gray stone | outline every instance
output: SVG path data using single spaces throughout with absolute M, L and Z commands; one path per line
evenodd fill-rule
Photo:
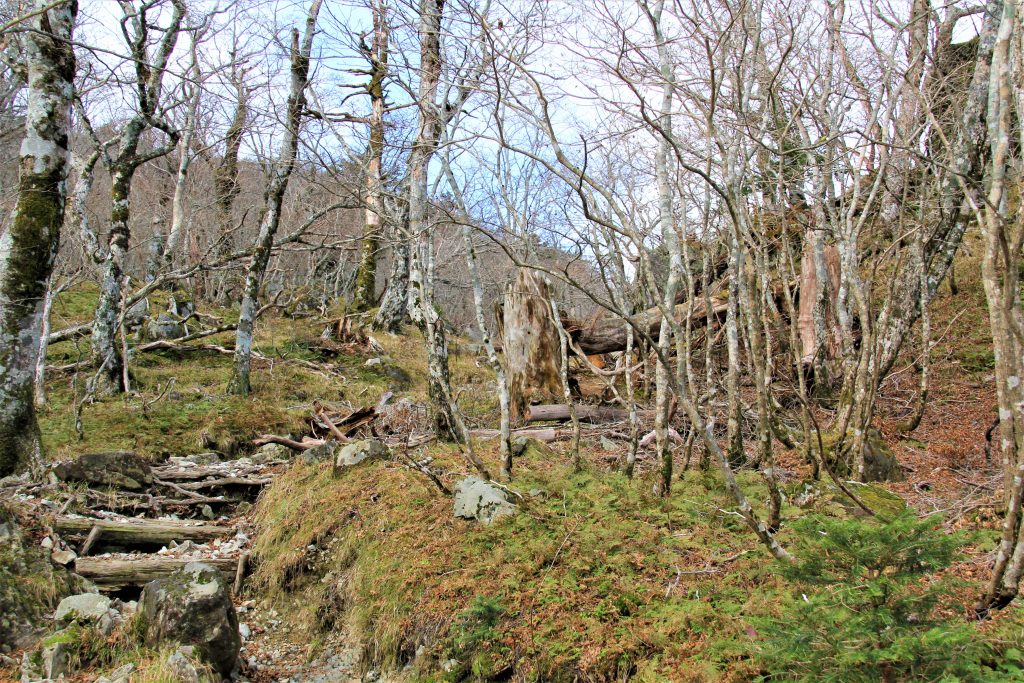
M 53 551 L 51 555 L 52 562 L 62 566 L 66 566 L 72 563 L 77 559 L 77 555 L 73 550 L 67 549 L 59 549 Z
M 459 482 L 456 489 L 454 499 L 454 513 L 456 517 L 467 519 L 474 519 L 484 524 L 489 524 L 501 517 L 514 515 L 517 511 L 517 506 L 509 500 L 505 491 L 477 477 L 467 477 Z
M 603 450 L 609 452 L 613 452 L 618 450 L 618 445 L 612 440 L 605 436 L 601 436 L 600 440 L 600 444 Z
M 134 453 L 126 451 L 111 451 L 98 453 L 84 454 L 75 460 L 67 461 L 57 464 L 53 471 L 59 480 L 66 481 L 75 481 L 118 488 L 138 490 L 153 483 L 151 467 Z
M 105 596 L 94 593 L 85 593 L 67 597 L 60 601 L 55 614 L 55 621 L 60 622 L 75 620 L 86 621 L 96 621 L 109 611 L 111 604 L 111 600 Z
M 131 679 L 131 675 L 135 670 L 135 664 L 129 663 L 117 669 L 107 676 L 103 676 L 96 679 L 95 683 L 130 683 Z
M 120 620 L 119 615 L 115 610 L 108 610 L 105 614 L 100 617 L 97 623 L 97 631 L 105 637 L 109 637 L 115 630 Z
M 335 451 L 338 444 L 334 441 L 329 441 L 325 443 L 306 450 L 299 456 L 299 460 L 305 464 L 316 464 L 333 460 Z
M 150 319 L 144 326 L 145 334 L 145 338 L 152 341 L 161 340 L 170 340 L 182 337 L 187 334 L 187 329 L 181 319 L 169 313 L 161 313 L 154 319 Z
M 250 455 L 250 459 L 253 463 L 260 464 L 265 464 L 269 462 L 282 460 L 286 461 L 291 459 L 293 451 L 284 445 L 275 443 L 269 443 L 262 446 Z
M 181 458 L 182 461 L 189 462 L 199 465 L 209 465 L 221 463 L 221 460 L 217 453 L 211 452 L 205 452 L 190 455 Z
M 39 649 L 25 653 L 22 660 L 21 673 L 21 680 L 26 683 L 44 680 L 55 680 L 60 677 L 71 673 L 68 642 L 71 636 L 63 630 L 55 633 L 43 640 Z
M 347 444 L 338 452 L 335 462 L 335 469 L 353 466 L 369 459 L 384 458 L 389 457 L 390 453 L 389 448 L 377 439 L 366 439 Z
M 170 655 L 166 661 L 167 667 L 180 683 L 213 683 L 217 679 L 201 664 L 196 661 L 195 648 L 191 646 L 183 646 Z
M 9 522 L 2 522 L 0 525 L 0 541 L 8 541 L 15 538 L 16 532 L 15 526 Z
M 382 365 L 382 360 L 378 357 L 374 357 L 376 358 L 371 358 L 367 360 L 364 364 L 365 367 L 372 367 Z
M 140 614 L 146 645 L 157 646 L 170 642 L 194 646 L 199 657 L 213 667 L 214 671 L 226 678 L 236 669 L 241 643 L 237 617 L 226 582 L 220 571 L 203 563 L 193 562 L 167 577 L 155 580 L 146 585 L 140 598 Z

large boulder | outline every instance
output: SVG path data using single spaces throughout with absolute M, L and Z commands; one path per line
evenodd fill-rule
M 335 473 L 344 468 L 353 466 L 370 459 L 387 458 L 390 454 L 388 447 L 377 439 L 364 439 L 347 444 L 337 452 L 335 460 Z
M 146 585 L 140 598 L 140 617 L 146 644 L 153 646 L 175 643 L 194 647 L 197 654 L 221 676 L 227 677 L 236 669 L 241 642 L 236 612 L 231 601 L 227 583 L 219 570 L 203 563 L 194 562 L 165 578 L 154 580 Z
M 58 463 L 53 470 L 58 479 L 68 482 L 73 481 L 118 488 L 138 490 L 153 483 L 153 476 L 150 466 L 133 452 L 127 451 L 109 451 L 104 452 L 85 454 L 76 459 Z
M 510 501 L 505 491 L 498 487 L 477 477 L 470 476 L 460 481 L 456 489 L 454 499 L 454 513 L 456 517 L 467 519 L 473 519 L 484 524 L 489 524 L 502 517 L 514 515 L 518 507 Z
M 111 606 L 111 600 L 105 596 L 97 593 L 85 593 L 66 597 L 58 605 L 55 616 L 57 622 L 77 620 L 82 621 L 97 621 L 107 613 Z

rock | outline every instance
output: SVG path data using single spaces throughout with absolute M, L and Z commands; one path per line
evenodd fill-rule
M 299 460 L 305 464 L 316 464 L 333 460 L 335 451 L 338 444 L 334 441 L 329 441 L 325 443 L 306 450 L 299 456 Z
M 516 505 L 511 502 L 503 490 L 477 477 L 471 477 L 461 480 L 457 486 L 454 497 L 454 513 L 456 517 L 467 519 L 474 519 L 484 524 L 489 524 L 501 517 L 514 515 L 517 510 Z
M 94 621 L 98 620 L 107 613 L 111 606 L 111 600 L 105 596 L 95 593 L 85 593 L 67 597 L 60 601 L 55 614 L 55 621 L 62 622 L 75 620 L 84 621 Z
M 145 587 L 140 598 L 140 617 L 146 644 L 156 646 L 169 642 L 194 646 L 198 655 L 223 677 L 227 677 L 236 669 L 241 642 L 237 618 L 226 581 L 219 570 L 199 562 L 193 562 L 167 577 L 150 582 Z
M 101 616 L 97 622 L 97 631 L 105 637 L 109 637 L 114 631 L 120 621 L 120 615 L 116 611 L 111 609 Z
M 265 464 L 269 462 L 281 460 L 287 461 L 291 459 L 293 451 L 284 445 L 275 443 L 269 443 L 262 446 L 249 456 L 252 462 L 258 464 Z
M 111 451 L 81 455 L 78 459 L 57 464 L 53 471 L 61 481 L 74 481 L 119 488 L 137 490 L 153 483 L 151 467 L 134 453 L 126 451 Z
M 219 464 L 221 460 L 218 454 L 213 452 L 205 452 L 186 456 L 181 458 L 182 461 L 192 463 L 198 465 L 208 465 Z
M 54 544 L 53 545 L 53 540 L 50 536 L 46 536 L 40 541 L 40 546 L 45 549 L 52 549 Z
M 135 664 L 129 663 L 117 669 L 108 676 L 103 676 L 96 679 L 95 683 L 131 683 L 131 675 L 135 670 Z
M 382 360 L 378 357 L 374 357 L 376 358 L 371 358 L 367 360 L 364 364 L 365 367 L 372 367 L 382 365 Z
M 247 501 L 241 501 L 236 505 L 235 511 L 237 515 L 244 515 L 248 513 L 252 508 L 252 504 Z
M 196 660 L 195 648 L 191 646 L 184 646 L 179 648 L 166 659 L 166 666 L 180 683 L 213 683 L 217 680 L 208 669 Z
M 603 450 L 609 452 L 613 452 L 619 449 L 617 443 L 605 436 L 600 436 L 600 444 Z
M 52 551 L 51 558 L 53 562 L 62 566 L 66 566 L 74 562 L 77 558 L 77 553 L 69 549 L 60 549 Z
M 54 680 L 71 673 L 69 653 L 69 643 L 73 638 L 73 634 L 66 630 L 60 630 L 44 639 L 37 650 L 25 653 L 22 660 L 21 671 L 21 681 L 26 683 L 44 680 Z
M 150 319 L 144 326 L 145 334 L 145 338 L 152 341 L 163 340 L 173 340 L 187 335 L 187 329 L 183 321 L 179 318 L 169 313 L 161 313 L 154 319 Z
M 205 519 L 212 520 L 216 518 L 216 516 L 211 506 L 207 504 L 203 504 L 200 509 L 200 513 Z
M 870 428 L 864 443 L 865 479 L 870 482 L 889 481 L 900 481 L 905 478 L 897 460 L 885 443 L 881 434 L 876 428 Z
M 251 628 L 246 624 L 242 622 L 239 626 L 239 632 L 240 636 L 243 641 L 248 641 L 251 636 Z
M 0 542 L 6 542 L 14 538 L 16 531 L 14 525 L 8 522 L 2 522 L 0 525 Z
M 389 448 L 377 439 L 366 439 L 346 444 L 338 453 L 335 460 L 335 471 L 345 467 L 351 467 L 369 459 L 385 458 L 390 455 Z

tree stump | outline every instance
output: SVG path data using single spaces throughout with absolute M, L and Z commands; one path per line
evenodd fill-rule
M 513 421 L 521 421 L 525 416 L 530 400 L 536 398 L 549 402 L 562 399 L 560 338 L 550 305 L 550 290 L 545 281 L 531 269 L 520 268 L 514 281 L 506 290 L 501 315 L 499 319 L 506 372 L 509 386 L 511 416 Z

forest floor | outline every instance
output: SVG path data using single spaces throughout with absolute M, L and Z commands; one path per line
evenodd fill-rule
M 511 488 L 520 496 L 520 514 L 488 527 L 453 518 L 451 500 L 403 458 L 363 463 L 336 477 L 328 463 L 272 466 L 273 479 L 252 506 L 222 511 L 226 524 L 252 530 L 253 573 L 236 603 L 251 634 L 243 653 L 243 675 L 251 681 L 444 680 L 643 680 L 742 681 L 760 676 L 758 619 L 775 615 L 797 596 L 735 514 L 718 475 L 677 458 L 677 479 L 668 499 L 653 495 L 654 451 L 641 451 L 636 479 L 628 480 L 614 469 L 626 446 L 599 429 L 582 443 L 583 468 L 574 470 L 566 442 L 531 448 L 516 460 Z M 133 358 L 133 394 L 81 406 L 81 434 L 75 425 L 85 374 L 51 374 L 42 422 L 46 451 L 55 461 L 98 450 L 131 449 L 155 463 L 211 449 L 231 458 L 246 455 L 259 434 L 305 434 L 315 401 L 355 408 L 374 405 L 387 390 L 413 407 L 408 425 L 423 421 L 417 412 L 425 399 L 425 361 L 418 336 L 377 336 L 384 353 L 354 346 L 325 349 L 318 341 L 323 321 L 274 317 L 260 322 L 256 348 L 267 359 L 254 364 L 254 396 L 245 399 L 224 396 L 232 357 L 215 351 L 155 351 Z M 908 505 L 922 515 L 939 514 L 946 531 L 967 533 L 962 555 L 946 572 L 964 583 L 942 606 L 950 621 L 966 622 L 989 569 L 999 522 L 999 465 L 985 461 L 985 433 L 995 414 L 987 312 L 976 268 L 966 256 L 958 268 L 960 291 L 955 296 L 944 286 L 933 307 L 932 379 L 928 407 L 920 426 L 908 436 L 895 427 L 911 412 L 919 380 L 913 364 L 921 344 L 911 341 L 896 371 L 882 386 L 878 426 L 905 471 L 906 480 L 862 490 L 864 497 L 881 510 Z M 779 452 L 779 477 L 786 495 L 781 543 L 795 542 L 789 523 L 811 513 L 849 517 L 851 506 L 825 487 L 808 486 L 808 469 L 797 452 Z M 452 363 L 457 400 L 473 426 L 494 427 L 498 416 L 491 371 L 466 343 L 455 342 Z M 458 447 L 431 442 L 407 451 L 414 460 L 428 459 L 449 489 L 472 472 Z M 1014 605 L 978 629 L 998 653 L 1024 644 L 1024 609 Z M 64 294 L 55 306 L 54 330 L 87 318 L 95 292 L 79 290 Z M 738 477 L 758 511 L 763 511 L 768 494 L 758 474 L 742 470 Z M 55 345 L 50 352 L 53 365 L 74 363 L 87 349 L 86 340 Z M 494 467 L 499 457 L 494 441 L 479 441 L 480 456 Z M 75 680 L 92 681 L 105 667 L 80 671 Z M 203 341 L 230 344 L 229 334 Z M 813 503 L 795 504 L 813 490 Z M 233 311 L 214 311 L 229 320 Z

